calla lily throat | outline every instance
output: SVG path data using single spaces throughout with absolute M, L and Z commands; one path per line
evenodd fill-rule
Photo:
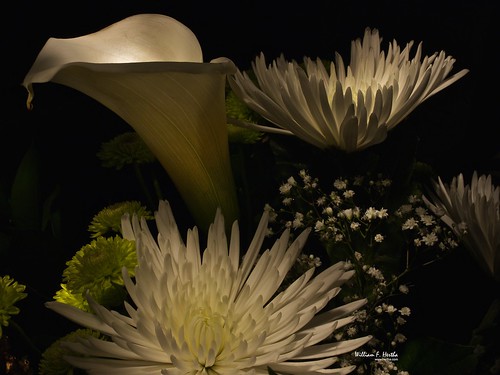
M 203 64 L 201 48 L 195 36 L 190 30 L 179 22 L 167 16 L 155 14 L 142 14 L 127 18 L 93 34 L 71 39 L 48 39 L 22 84 L 28 89 L 28 108 L 32 105 L 34 83 L 53 82 L 73 88 L 93 98 L 120 116 L 139 134 L 168 173 L 200 228 L 206 230 L 218 206 L 231 221 L 239 216 L 236 192 L 230 164 L 224 96 L 226 74 L 235 72 L 236 68 L 230 60 L 222 58 Z

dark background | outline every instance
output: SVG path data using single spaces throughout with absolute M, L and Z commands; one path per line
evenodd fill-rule
M 348 61 L 351 40 L 362 36 L 365 27 L 378 28 L 385 42 L 382 48 L 387 49 L 387 43 L 395 39 L 403 46 L 411 40 L 423 43 L 423 55 L 442 50 L 456 58 L 454 73 L 466 67 L 471 72 L 450 87 L 431 98 L 410 116 L 419 129 L 421 158 L 430 163 L 445 177 L 477 170 L 488 172 L 493 170 L 492 160 L 498 150 L 498 119 L 495 115 L 498 103 L 496 46 L 500 35 L 494 23 L 499 14 L 492 1 L 456 2 L 420 1 L 378 1 L 368 2 L 312 1 L 293 4 L 287 1 L 230 1 L 211 2 L 148 0 L 134 1 L 37 2 L 33 1 L 17 1 L 11 10 L 5 11 L 3 64 L 4 70 L 3 98 L 4 112 L 2 127 L 6 129 L 10 147 L 2 150 L 12 167 L 26 146 L 29 135 L 35 132 L 54 135 L 54 150 L 65 156 L 59 160 L 64 164 L 73 159 L 80 159 L 79 154 L 90 145 L 81 130 L 92 136 L 115 131 L 103 123 L 114 121 L 113 116 L 101 120 L 91 112 L 102 110 L 73 91 L 50 84 L 36 85 L 35 111 L 28 113 L 24 107 L 26 93 L 20 84 L 48 37 L 73 37 L 96 31 L 131 14 L 154 12 L 170 15 L 191 28 L 200 41 L 206 61 L 221 56 L 229 57 L 242 69 L 246 69 L 257 54 L 263 51 L 269 61 L 282 53 L 288 58 L 300 59 L 304 56 L 331 58 L 336 50 Z
M 126 175 L 103 169 L 95 155 L 102 143 L 130 128 L 117 117 L 91 99 L 76 91 L 51 83 L 35 85 L 34 110 L 26 110 L 26 92 L 20 84 L 48 37 L 74 37 L 93 32 L 131 15 L 139 13 L 164 13 L 186 24 L 197 36 L 203 49 L 205 61 L 222 56 L 232 59 L 240 69 L 248 69 L 254 57 L 262 51 L 269 61 L 282 53 L 289 59 L 300 59 L 304 56 L 332 58 L 336 50 L 348 61 L 351 40 L 362 37 L 365 27 L 378 28 L 384 39 L 383 50 L 395 38 L 402 47 L 411 40 L 422 42 L 424 56 L 442 50 L 456 58 L 454 73 L 466 67 L 470 72 L 465 77 L 419 106 L 403 126 L 414 126 L 420 138 L 419 159 L 430 164 L 446 181 L 461 172 L 469 179 L 473 170 L 483 173 L 492 173 L 497 183 L 499 176 L 498 61 L 498 12 L 493 1 L 458 1 L 446 3 L 435 1 L 310 1 L 294 3 L 287 1 L 232 1 L 208 2 L 155 0 L 137 1 L 87 1 L 76 2 L 18 1 L 3 5 L 2 101 L 0 173 L 2 193 L 7 196 L 19 164 L 30 147 L 35 146 L 40 171 L 39 194 L 44 198 L 59 188 L 56 204 L 61 213 L 63 236 L 55 241 L 39 234 L 25 233 L 15 240 L 16 254 L 2 254 L 0 273 L 9 273 L 20 282 L 27 284 L 31 300 L 22 304 L 23 314 L 52 297 L 59 283 L 65 260 L 88 241 L 87 226 L 92 217 L 104 206 L 121 199 L 129 199 L 137 194 L 137 184 Z M 442 268 L 421 277 L 426 280 L 416 294 L 429 309 L 414 313 L 425 320 L 427 331 L 456 342 L 467 340 L 446 317 L 453 314 L 461 320 L 466 332 L 476 326 L 488 303 L 479 298 L 479 289 L 491 292 L 488 282 L 465 253 L 450 263 L 449 274 L 443 275 Z M 41 335 L 40 343 L 51 334 L 40 332 L 40 324 L 53 321 L 54 315 L 42 309 L 32 316 L 19 318 L 31 335 Z M 452 307 L 439 296 L 444 294 L 458 303 Z M 1 224 L 8 225 L 8 215 L 3 212 Z M 55 248 L 61 257 L 53 257 Z
M 208 2 L 155 0 L 137 1 L 91 1 L 81 2 L 57 2 L 17 1 L 6 6 L 3 39 L 4 43 L 2 96 L 3 116 L 1 121 L 3 146 L 0 147 L 3 177 L 7 183 L 12 179 L 22 157 L 33 142 L 40 151 L 40 160 L 48 184 L 64 184 L 69 191 L 75 192 L 74 204 L 80 203 L 81 209 L 90 208 L 96 199 L 106 203 L 107 179 L 116 177 L 101 169 L 95 155 L 101 143 L 130 128 L 110 111 L 79 92 L 56 84 L 35 84 L 34 110 L 25 109 L 26 93 L 21 83 L 48 37 L 69 38 L 91 33 L 133 14 L 155 12 L 170 15 L 188 26 L 197 36 L 203 49 L 205 61 L 222 56 L 232 59 L 240 69 L 248 69 L 253 58 L 262 51 L 269 61 L 283 53 L 286 58 L 301 60 L 303 56 L 333 59 L 335 50 L 340 52 L 348 64 L 351 40 L 362 37 L 365 27 L 378 28 L 384 40 L 383 49 L 395 38 L 401 46 L 414 39 L 415 45 L 423 41 L 423 56 L 442 50 L 456 59 L 453 73 L 465 68 L 471 70 L 465 77 L 429 99 L 415 110 L 406 121 L 394 129 L 394 138 L 399 127 L 413 128 L 419 137 L 418 156 L 421 161 L 429 163 L 445 181 L 462 172 L 469 179 L 473 170 L 483 173 L 491 173 L 498 179 L 499 155 L 498 84 L 496 48 L 500 34 L 494 24 L 499 14 L 492 1 L 454 2 L 422 1 L 382 1 L 360 2 L 323 0 L 293 4 L 287 1 L 231 1 Z M 89 213 L 82 212 L 81 219 L 87 220 Z

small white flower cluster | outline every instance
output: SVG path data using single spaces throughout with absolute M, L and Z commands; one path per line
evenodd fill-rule
M 387 239 L 387 235 L 384 231 L 384 226 L 391 225 L 397 225 L 407 241 L 409 246 L 417 248 L 435 248 L 445 251 L 458 246 L 457 238 L 450 228 L 444 226 L 436 215 L 426 207 L 420 195 L 410 195 L 405 203 L 400 206 L 390 217 L 388 209 L 374 204 L 382 202 L 392 184 L 390 180 L 378 174 L 374 179 L 369 176 L 355 176 L 351 180 L 341 177 L 334 180 L 332 185 L 333 189 L 328 193 L 324 193 L 319 186 L 318 178 L 314 178 L 305 170 L 301 170 L 297 175 L 301 178 L 297 180 L 292 176 L 279 187 L 280 193 L 283 197 L 281 202 L 283 206 L 279 212 L 285 216 L 290 216 L 289 220 L 280 222 L 287 228 L 298 229 L 311 225 L 322 241 L 338 243 L 353 243 L 353 237 L 362 238 L 364 243 L 370 247 L 384 243 Z
M 401 219 L 402 223 L 401 228 L 411 240 L 414 247 L 419 248 L 423 247 L 439 249 L 445 251 L 458 247 L 458 242 L 456 236 L 453 231 L 441 222 L 437 216 L 426 207 L 421 197 L 412 194 L 408 199 L 408 203 L 402 205 L 395 211 L 395 215 Z
M 379 359 L 381 360 L 373 361 L 371 374 L 376 375 L 389 375 L 393 374 L 398 375 L 410 375 L 409 372 L 405 371 L 399 370 L 395 362 L 385 359 Z
M 313 228 L 317 239 L 321 242 L 332 261 L 342 257 L 346 269 L 356 269 L 358 277 L 341 290 L 344 304 L 361 297 L 369 299 L 366 308 L 356 312 L 355 321 L 336 333 L 335 340 L 349 339 L 368 332 L 374 337 L 368 344 L 372 353 L 393 350 L 406 342 L 406 336 L 401 332 L 411 312 L 410 306 L 397 307 L 392 297 L 408 295 L 410 288 L 400 281 L 408 270 L 410 252 L 405 249 L 438 248 L 444 250 L 458 246 L 451 231 L 441 226 L 438 218 L 424 207 L 421 199 L 416 195 L 409 196 L 408 201 L 392 213 L 384 206 L 390 193 L 391 181 L 381 175 L 372 176 L 340 177 L 334 180 L 330 191 L 325 193 L 318 180 L 302 169 L 296 178 L 290 176 L 280 188 L 282 206 L 277 210 L 273 210 L 276 225 L 294 230 L 308 226 Z M 357 365 L 358 371 L 383 374 L 406 374 L 391 361 L 369 360 L 352 356 L 341 358 L 344 362 Z M 435 250 L 433 256 L 437 257 Z
M 294 177 L 290 177 L 279 188 L 280 193 L 283 197 L 281 202 L 283 206 L 281 212 L 289 214 L 291 218 L 283 223 L 286 228 L 298 229 L 311 224 L 313 219 L 314 229 L 323 241 L 332 241 L 336 243 L 352 241 L 353 232 L 359 232 L 359 236 L 370 239 L 370 243 L 382 243 L 386 237 L 383 233 L 377 231 L 379 222 L 388 219 L 388 210 L 383 207 L 370 206 L 363 208 L 357 205 L 355 200 L 360 193 L 353 188 L 365 188 L 364 193 L 382 195 L 391 184 L 390 180 L 381 178 L 371 179 L 366 182 L 363 176 L 356 176 L 352 182 L 345 178 L 337 178 L 333 183 L 333 190 L 327 194 L 320 192 L 318 179 L 310 176 L 304 169 L 299 172 L 300 184 Z M 302 211 L 301 206 L 305 206 Z
M 287 182 L 283 183 L 280 187 L 279 190 L 281 194 L 285 195 L 289 194 L 293 187 L 295 187 L 297 184 L 294 178 L 293 177 L 289 177 L 291 178 L 288 178 Z
M 358 373 L 399 374 L 397 366 L 389 361 L 386 366 L 384 361 L 377 357 L 375 353 L 394 351 L 400 345 L 405 343 L 407 338 L 401 331 L 411 313 L 411 309 L 407 306 L 398 307 L 391 303 L 385 302 L 390 300 L 391 296 L 409 294 L 409 287 L 405 284 L 399 284 L 399 277 L 393 276 L 388 282 L 382 270 L 373 265 L 364 264 L 364 258 L 362 252 L 356 251 L 354 255 L 354 263 L 349 262 L 350 267 L 362 270 L 364 275 L 363 282 L 365 292 L 364 296 L 368 298 L 369 302 L 365 309 L 359 310 L 354 314 L 355 319 L 354 323 L 336 334 L 335 339 L 340 340 L 369 331 L 374 337 L 368 342 L 369 354 L 374 358 L 359 358 L 351 354 L 342 359 L 346 363 L 356 365 Z M 356 294 L 346 296 L 342 301 L 346 303 L 350 302 Z
M 408 307 L 403 307 L 399 309 L 394 306 L 390 304 L 383 303 L 375 307 L 375 312 L 380 316 L 387 314 L 393 322 L 394 326 L 398 327 L 403 325 L 408 321 L 403 317 L 408 317 L 411 313 L 411 309 Z M 406 341 L 406 337 L 403 333 L 398 332 L 393 335 L 389 332 L 387 333 L 393 337 L 390 343 L 393 347 L 397 346 L 397 345 Z M 383 319 L 379 318 L 375 318 L 375 325 L 379 327 L 383 327 L 384 323 Z

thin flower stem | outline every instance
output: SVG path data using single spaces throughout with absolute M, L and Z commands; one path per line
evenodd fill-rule
M 242 205 L 245 205 L 245 211 L 248 215 L 245 221 L 246 221 L 247 228 L 251 233 L 252 222 L 251 218 L 253 210 L 252 201 L 249 186 L 251 185 L 248 181 L 247 174 L 243 171 L 246 171 L 245 155 L 244 151 L 241 147 L 237 147 L 234 155 L 231 160 L 233 164 L 233 170 L 242 172 L 237 176 L 241 179 L 241 189 L 240 191 L 241 197 L 240 201 Z
M 410 251 L 409 247 L 407 247 L 406 256 L 406 268 L 404 269 L 409 270 L 410 256 Z
M 32 341 L 24 331 L 15 321 L 11 320 L 9 323 L 9 327 L 10 325 L 17 333 L 26 344 L 37 356 L 41 356 L 41 350 L 35 346 L 35 345 Z
M 157 199 L 159 200 L 163 200 L 164 198 L 163 193 L 162 193 L 159 181 L 158 182 L 157 178 L 154 178 L 153 180 L 153 184 L 154 190 L 156 194 Z
M 133 164 L 135 174 L 137 179 L 138 179 L 141 189 L 142 189 L 148 203 L 149 207 L 156 207 L 156 202 L 155 204 L 153 200 L 145 182 L 141 169 L 137 163 Z

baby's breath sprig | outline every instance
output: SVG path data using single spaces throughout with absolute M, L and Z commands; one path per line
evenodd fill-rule
M 459 240 L 455 233 L 448 227 L 442 223 L 436 215 L 427 208 L 421 196 L 414 195 L 410 195 L 407 202 L 402 205 L 395 211 L 395 216 L 400 220 L 401 228 L 407 239 L 407 252 L 413 254 L 413 258 L 418 257 L 423 264 L 429 264 L 441 258 L 459 245 Z M 408 262 L 411 260 L 412 256 L 408 253 L 407 258 Z M 410 268 L 411 264 L 407 263 L 407 268 Z
M 291 176 L 279 187 L 281 206 L 277 209 L 269 208 L 274 214 L 274 225 L 269 232 L 274 233 L 289 227 L 293 234 L 299 228 L 310 227 L 314 229 L 312 234 L 319 242 L 332 262 L 344 259 L 346 268 L 356 270 L 356 277 L 340 291 L 345 303 L 357 298 L 367 298 L 368 302 L 364 309 L 357 313 L 354 323 L 339 330 L 335 338 L 339 340 L 369 333 L 374 336 L 368 346 L 371 353 L 392 351 L 405 343 L 404 327 L 411 312 L 408 306 L 398 306 L 410 291 L 411 284 L 405 282 L 409 272 L 415 268 L 436 260 L 458 245 L 456 237 L 451 231 L 443 227 L 433 213 L 426 209 L 419 194 L 410 195 L 406 201 L 399 204 L 391 199 L 392 181 L 381 174 L 357 176 L 349 178 L 341 176 L 334 179 L 326 190 L 317 177 L 312 176 L 305 170 L 300 170 L 297 176 Z M 355 357 L 352 353 L 342 359 L 345 363 L 356 364 L 358 373 L 405 374 L 394 363 L 377 360 L 367 362 L 365 358 Z M 397 208 L 390 211 L 388 206 Z

